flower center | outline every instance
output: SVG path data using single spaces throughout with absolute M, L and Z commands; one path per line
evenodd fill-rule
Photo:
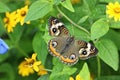
M 114 7 L 114 12 L 116 13 L 120 13 L 120 7 L 116 7 L 115 9 Z
M 4 21 L 6 24 L 9 23 L 9 18 L 4 18 Z
M 25 16 L 26 15 L 26 11 L 21 11 L 21 16 Z
M 33 60 L 32 60 L 28 63 L 30 67 L 32 67 L 35 61 Z

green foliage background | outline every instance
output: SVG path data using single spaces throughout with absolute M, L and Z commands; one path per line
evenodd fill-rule
M 24 6 L 24 0 L 0 0 L 0 37 L 5 40 L 10 47 L 10 49 L 6 54 L 2 55 L 0 55 L 0 80 L 68 80 L 70 76 L 71 76 L 75 77 L 78 73 L 85 80 L 89 80 L 90 78 L 90 74 L 92 74 L 93 75 L 95 80 L 120 80 L 119 54 L 120 52 L 120 22 L 115 22 L 111 19 L 108 19 L 107 15 L 106 14 L 106 5 L 110 2 L 114 2 L 118 0 L 81 0 L 80 3 L 79 3 L 72 5 L 70 0 L 60 1 L 62 0 L 30 0 L 31 2 L 28 13 L 26 16 L 25 21 L 31 21 L 31 22 L 30 26 L 25 24 L 21 27 L 19 23 L 14 29 L 15 30 L 11 33 L 7 33 L 7 32 L 4 27 L 3 19 L 5 16 L 5 12 L 9 11 L 10 12 L 14 11 L 15 10 Z M 84 61 L 80 60 L 79 61 L 78 63 L 73 66 L 69 66 L 65 65 L 62 63 L 56 58 L 51 56 L 48 51 L 47 47 L 47 43 L 51 38 L 48 33 L 48 18 L 51 16 L 59 17 L 62 15 L 61 21 L 63 21 L 68 29 L 69 29 L 70 33 L 78 39 L 83 40 L 88 42 L 90 41 L 94 43 L 97 48 L 98 48 L 99 52 L 97 57 L 94 57 Z M 25 57 L 32 56 L 30 55 L 34 52 L 35 52 L 39 55 L 37 57 L 47 69 L 53 70 L 46 75 L 42 76 L 37 76 L 37 74 L 34 74 L 27 77 L 23 77 L 20 75 L 18 75 L 18 66 L 20 62 L 24 60 L 24 56 Z

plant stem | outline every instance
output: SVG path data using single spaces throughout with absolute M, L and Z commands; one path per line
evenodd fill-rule
M 40 70 L 45 70 L 51 72 L 53 71 L 49 69 L 48 69 L 42 69 Z
M 100 59 L 97 55 L 97 59 L 98 67 L 98 79 L 100 77 L 101 71 L 101 66 Z
M 82 30 L 88 34 L 90 34 L 90 32 L 84 28 L 80 26 L 74 22 L 61 11 L 57 5 L 56 7 L 60 14 L 61 14 L 71 23 L 78 28 Z

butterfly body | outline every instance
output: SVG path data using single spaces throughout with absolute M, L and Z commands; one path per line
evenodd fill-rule
M 50 35 L 56 37 L 52 39 L 51 39 L 48 44 L 49 50 L 51 55 L 58 57 L 63 63 L 71 65 L 76 64 L 79 59 L 79 58 L 83 60 L 84 60 L 96 55 L 98 51 L 97 48 L 96 48 L 92 45 L 91 44 L 81 40 L 76 40 L 75 37 L 74 37 L 70 35 L 68 30 L 61 21 L 60 22 L 57 18 L 51 17 L 50 16 L 49 23 L 49 33 Z

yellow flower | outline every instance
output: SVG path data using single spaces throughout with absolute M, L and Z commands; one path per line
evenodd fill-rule
M 28 76 L 31 72 L 31 74 L 35 72 L 34 71 L 33 68 L 30 67 L 28 62 L 27 61 L 23 61 L 23 63 L 22 61 L 18 67 L 19 71 L 18 73 L 22 75 L 23 77 L 26 76 Z
M 35 53 L 34 53 L 31 58 L 25 58 L 25 60 L 29 63 L 29 67 L 30 65 L 37 73 L 39 70 L 39 66 L 41 63 L 41 61 L 37 61 L 36 58 L 37 54 Z
M 5 24 L 5 28 L 6 28 L 8 32 L 13 32 L 13 28 L 15 27 L 17 23 L 16 19 L 17 15 L 16 17 L 16 11 L 12 12 L 13 13 L 6 12 L 6 16 L 3 20 Z
M 74 78 L 72 77 L 70 77 L 69 80 L 74 80 Z
M 114 18 L 115 21 L 119 21 L 118 20 L 120 21 L 120 4 L 117 2 L 114 3 L 114 4 L 110 2 L 106 7 L 107 8 L 106 13 L 107 14 L 109 15 L 109 18 Z
M 71 1 L 72 4 L 76 4 L 80 2 L 80 0 L 71 0 Z
M 26 6 L 22 8 L 17 10 L 17 21 L 20 22 L 21 26 L 22 25 L 24 24 L 24 20 L 28 11 L 28 6 Z M 30 24 L 30 21 L 25 22 L 28 24 Z
M 39 68 L 38 75 L 43 75 L 47 74 L 47 72 L 42 64 L 41 66 L 40 64 Z
M 78 75 L 77 75 L 75 80 L 83 80 L 80 75 L 79 73 Z M 91 75 L 90 78 L 90 80 L 93 80 L 93 75 Z M 74 80 L 74 78 L 72 77 L 70 77 L 69 80 Z
M 19 75 L 20 74 L 23 76 L 27 76 L 31 73 L 34 73 L 34 71 L 38 72 L 38 75 L 42 75 L 47 74 L 47 71 L 45 70 L 43 65 L 41 65 L 41 61 L 37 61 L 36 59 L 37 55 L 35 52 L 34 55 L 33 53 L 31 58 L 25 58 L 25 62 L 24 60 L 18 67 L 19 71 Z
M 83 80 L 80 76 L 79 74 L 77 75 L 75 80 Z M 72 77 L 70 77 L 69 80 L 74 80 L 74 78 Z
M 80 77 L 79 73 L 76 77 L 76 80 L 84 80 Z

